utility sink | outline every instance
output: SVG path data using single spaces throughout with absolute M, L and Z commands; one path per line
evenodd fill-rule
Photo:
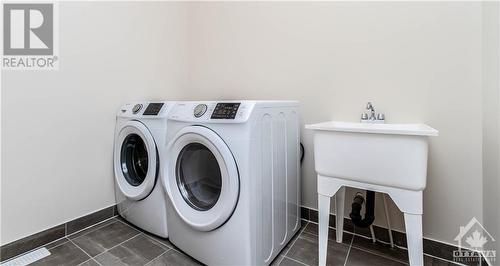
M 385 193 L 391 197 L 400 210 L 404 213 L 405 229 L 407 237 L 409 260 L 411 266 L 424 266 L 423 253 L 422 216 L 423 212 L 423 191 L 426 187 L 428 144 L 428 136 L 438 136 L 438 131 L 424 124 L 385 124 L 385 115 L 376 115 L 372 103 L 367 103 L 367 109 L 370 114 L 363 114 L 361 119 L 362 123 L 330 122 L 309 125 L 305 127 L 314 131 L 314 152 L 318 186 L 319 246 L 318 252 L 320 266 L 326 265 L 330 206 L 331 197 L 336 196 L 336 214 L 344 214 L 345 192 L 345 187 L 353 187 L 366 190 Z M 344 219 L 343 215 L 336 215 L 337 232 L 336 241 L 342 242 L 343 223 Z M 392 236 L 389 225 L 390 240 L 392 245 Z M 386 218 L 389 224 L 388 214 Z
M 426 187 L 428 145 L 427 137 L 438 135 L 438 131 L 424 124 L 378 124 L 341 122 L 332 121 L 316 124 L 306 125 L 306 128 L 314 131 L 314 143 L 315 169 L 319 176 L 333 177 L 361 182 L 410 190 L 421 191 Z

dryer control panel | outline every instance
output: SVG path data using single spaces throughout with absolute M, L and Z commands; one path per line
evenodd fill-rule
M 200 102 L 178 102 L 172 109 L 168 117 L 168 118 L 173 120 L 184 121 L 218 123 L 242 123 L 247 121 L 253 109 L 255 102 L 251 101 L 226 101 L 216 102 L 202 101 Z
M 235 119 L 239 107 L 241 103 L 237 102 L 239 103 L 217 103 L 213 112 L 212 111 L 211 119 Z

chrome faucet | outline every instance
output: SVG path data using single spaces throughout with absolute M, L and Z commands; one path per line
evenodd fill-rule
M 371 102 L 368 102 L 366 106 L 366 111 L 367 109 L 368 113 L 363 113 L 361 117 L 361 122 L 364 123 L 385 123 L 385 116 L 383 113 L 379 113 L 377 114 Z
M 366 108 L 369 112 L 369 119 L 371 120 L 375 120 L 376 118 L 375 110 L 371 102 L 368 102 L 366 106 Z

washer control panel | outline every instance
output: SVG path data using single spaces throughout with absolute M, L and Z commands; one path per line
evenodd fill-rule
M 237 102 L 239 103 L 217 103 L 211 116 L 211 119 L 235 119 L 239 107 L 241 103 Z
M 166 117 L 168 113 L 165 111 L 171 108 L 170 107 L 174 105 L 174 103 L 162 102 L 137 102 L 133 103 L 126 104 L 121 107 L 119 112 L 116 116 L 123 117 L 138 118 L 142 117 L 157 118 Z

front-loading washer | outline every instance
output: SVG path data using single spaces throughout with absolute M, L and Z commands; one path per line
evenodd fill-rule
M 164 102 L 139 102 L 123 105 L 117 113 L 115 132 L 114 155 L 115 195 L 119 215 L 132 224 L 148 232 L 164 238 L 168 237 L 166 201 L 166 197 L 161 184 L 160 159 L 167 142 L 167 115 L 175 102 L 162 101 Z
M 168 117 L 168 134 L 170 140 L 166 150 L 166 163 L 162 167 L 162 182 L 170 201 L 167 205 L 168 215 L 169 240 L 180 249 L 197 260 L 208 265 L 267 265 L 271 262 L 300 228 L 299 125 L 299 103 L 290 101 L 224 101 L 222 102 L 179 102 L 174 105 Z

